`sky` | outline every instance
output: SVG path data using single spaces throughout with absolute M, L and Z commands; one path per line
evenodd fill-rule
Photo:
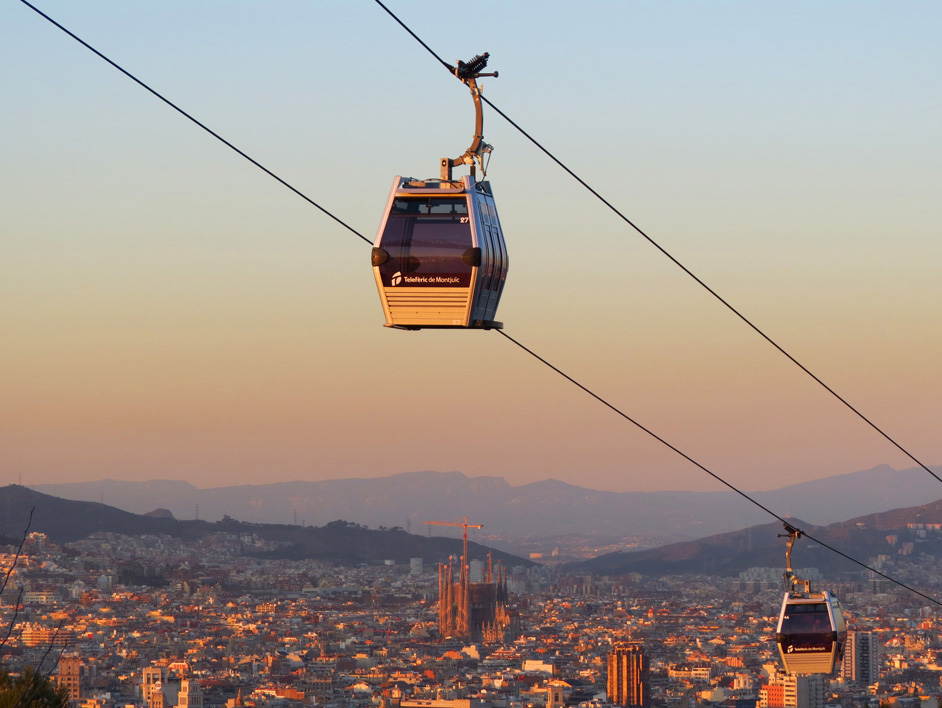
M 491 331 L 399 331 L 386 329 L 365 243 L 152 96 L 17 0 L 4 0 L 0 16 L 0 484 L 184 478 L 199 487 L 387 475 L 424 469 L 503 477 L 514 486 L 549 478 L 610 491 L 721 490 L 715 480 Z M 925 464 L 941 465 L 942 263 L 942 49 L 937 34 L 942 8 L 937 2 L 683 2 L 487 0 L 466 5 L 393 0 L 389 8 L 450 63 L 487 51 L 500 78 L 482 79 L 485 95 L 689 269 Z M 498 314 L 506 332 L 734 486 L 754 492 L 887 464 L 901 469 L 916 466 L 763 340 L 487 107 L 483 137 L 495 147 L 488 171 L 510 252 L 510 271 Z M 36 0 L 39 8 L 373 241 L 394 176 L 437 177 L 439 158 L 459 156 L 471 142 L 474 115 L 469 92 L 371 0 L 161 2 Z

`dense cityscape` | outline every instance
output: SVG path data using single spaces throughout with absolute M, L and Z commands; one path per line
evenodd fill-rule
M 781 601 L 781 569 L 753 569 L 736 580 L 706 577 L 590 577 L 562 575 L 551 566 L 501 568 L 481 558 L 461 567 L 433 567 L 416 558 L 406 565 L 392 563 L 348 568 L 312 561 L 266 561 L 245 556 L 244 549 L 264 543 L 250 534 L 219 534 L 198 544 L 163 536 L 135 537 L 104 533 L 60 547 L 40 533 L 31 533 L 19 555 L 9 546 L 0 561 L 11 573 L 1 596 L 5 632 L 0 662 L 9 671 L 32 666 L 69 691 L 74 705 L 86 708 L 172 708 L 324 705 L 340 708 L 380 705 L 408 708 L 509 708 L 617 705 L 747 708 L 901 705 L 938 708 L 942 673 L 942 626 L 926 599 L 880 580 L 833 586 L 844 605 L 850 631 L 843 663 L 830 678 L 820 674 L 792 676 L 783 674 L 773 636 Z

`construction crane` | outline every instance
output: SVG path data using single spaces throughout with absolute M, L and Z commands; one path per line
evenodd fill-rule
M 467 517 L 462 517 L 462 521 L 458 522 L 434 521 L 425 521 L 422 523 L 429 525 L 451 526 L 462 527 L 463 531 L 463 562 L 468 564 L 468 536 L 467 534 L 468 528 L 482 529 L 484 528 L 482 524 L 469 524 Z

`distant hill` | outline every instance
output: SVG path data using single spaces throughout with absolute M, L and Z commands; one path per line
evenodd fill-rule
M 63 499 L 17 485 L 0 488 L 0 534 L 8 538 L 21 538 L 28 524 L 31 531 L 44 532 L 56 543 L 80 540 L 97 531 L 106 531 L 131 535 L 156 534 L 181 535 L 182 527 L 175 527 L 172 520 L 138 515 L 98 503 Z
M 215 522 L 199 521 L 179 521 L 164 513 L 142 515 L 134 514 L 99 503 L 67 500 L 38 492 L 19 485 L 0 487 L 0 536 L 17 543 L 26 529 L 44 533 L 56 544 L 84 539 L 96 532 L 109 532 L 132 536 L 161 534 L 188 540 L 195 540 L 217 533 L 251 534 L 277 545 L 277 550 L 259 554 L 274 558 L 326 560 L 346 565 L 362 563 L 379 563 L 389 559 L 406 565 L 412 557 L 421 557 L 427 563 L 444 562 L 451 556 L 460 556 L 463 550 L 461 541 L 450 538 L 421 536 L 407 533 L 400 529 L 372 530 L 352 522 L 336 520 L 321 527 L 249 523 L 227 518 Z M 495 562 L 500 561 L 506 566 L 533 565 L 530 561 L 499 551 L 492 551 Z M 469 556 L 484 559 L 489 549 L 479 544 L 469 542 Z
M 129 535 L 160 534 L 192 540 L 219 533 L 253 534 L 278 546 L 264 556 L 292 559 L 312 558 L 345 564 L 374 563 L 389 559 L 406 564 L 411 557 L 421 557 L 431 564 L 461 553 L 461 540 L 410 534 L 401 529 L 372 530 L 353 522 L 336 520 L 321 527 L 249 523 L 228 518 L 216 522 L 175 520 L 163 512 L 156 515 L 136 515 L 100 503 L 64 500 L 16 485 L 0 488 L 0 537 L 20 539 L 25 529 L 42 532 L 58 543 L 82 539 L 99 530 Z M 783 529 L 778 521 L 643 551 L 609 553 L 587 561 L 564 565 L 563 571 L 580 574 L 619 575 L 636 572 L 647 575 L 704 574 L 731 577 L 750 567 L 783 567 L 785 543 L 778 535 Z M 942 534 L 931 529 L 919 535 L 909 524 L 942 524 L 942 500 L 925 505 L 887 510 L 820 527 L 792 517 L 792 522 L 822 542 L 869 565 L 878 554 L 887 557 L 891 564 L 902 561 L 927 569 L 942 566 Z M 793 559 L 796 568 L 812 566 L 827 570 L 828 577 L 861 573 L 861 567 L 806 538 L 797 542 Z M 510 554 L 494 551 L 494 558 L 508 566 L 533 564 Z M 469 543 L 471 557 L 484 558 L 487 549 L 477 543 Z
M 322 525 L 339 518 L 371 526 L 398 526 L 419 533 L 425 520 L 451 520 L 465 516 L 485 526 L 485 533 L 508 538 L 560 537 L 568 534 L 659 537 L 660 543 L 703 537 L 766 522 L 768 516 L 731 491 L 621 493 L 593 490 L 552 479 L 514 487 L 499 477 L 468 477 L 458 472 L 414 472 L 376 478 L 248 485 L 199 489 L 184 481 L 129 482 L 109 479 L 85 483 L 37 485 L 36 490 L 68 499 L 99 501 L 140 515 L 162 507 L 179 519 L 219 520 L 226 515 L 249 522 Z M 884 465 L 869 470 L 788 486 L 772 491 L 750 492 L 751 496 L 782 515 L 791 514 L 819 526 L 859 515 L 920 504 L 942 497 L 942 487 L 921 469 L 898 471 Z
M 640 573 L 644 575 L 701 574 L 733 576 L 751 567 L 785 567 L 785 541 L 777 536 L 784 531 L 781 523 L 775 522 L 686 542 L 676 543 L 645 551 L 609 553 L 589 560 L 564 566 L 566 572 L 605 575 Z M 870 564 L 877 555 L 916 560 L 927 568 L 930 561 L 942 562 L 942 534 L 930 533 L 920 536 L 908 528 L 908 524 L 942 524 L 942 500 L 927 505 L 896 509 L 860 517 L 822 527 L 814 526 L 793 518 L 793 523 L 822 542 L 859 561 Z M 827 568 L 829 577 L 860 573 L 862 567 L 805 538 L 796 542 L 793 558 L 793 566 Z M 912 544 L 912 552 L 900 557 L 900 551 L 908 543 Z

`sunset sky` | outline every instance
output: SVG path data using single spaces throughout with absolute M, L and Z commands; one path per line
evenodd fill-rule
M 502 476 L 514 485 L 551 478 L 607 491 L 719 490 L 718 483 L 529 357 L 495 331 L 401 331 L 386 329 L 369 262 L 369 246 L 195 126 L 18 1 L 0 3 L 0 484 L 117 479 L 185 479 L 200 487 L 385 475 L 420 469 Z M 485 95 L 776 341 L 925 463 L 942 465 L 942 215 L 942 4 L 935 2 L 601 2 L 489 1 L 466 4 L 391 0 L 388 5 L 448 62 L 488 51 L 499 79 L 482 79 Z M 514 337 L 736 486 L 758 491 L 885 464 L 915 466 L 712 298 L 491 110 L 485 112 L 485 140 L 495 146 L 489 171 L 512 263 L 498 317 Z M 394 176 L 434 177 L 441 157 L 456 157 L 470 144 L 474 116 L 469 92 L 371 0 L 159 2 L 36 0 L 38 7 L 372 240 Z

